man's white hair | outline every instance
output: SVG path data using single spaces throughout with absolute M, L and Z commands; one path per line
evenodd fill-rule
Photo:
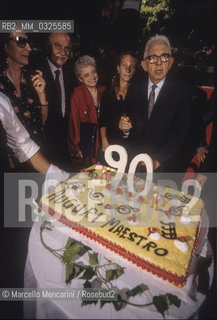
M 147 41 L 144 51 L 143 59 L 145 59 L 147 57 L 147 53 L 149 48 L 153 43 L 158 42 L 160 41 L 165 43 L 168 47 L 170 55 L 172 53 L 171 46 L 169 39 L 164 35 L 155 34 L 157 35 L 153 36 Z

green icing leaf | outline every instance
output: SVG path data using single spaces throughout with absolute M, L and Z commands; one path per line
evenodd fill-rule
M 113 304 L 116 311 L 120 311 L 125 305 L 124 301 L 122 301 L 122 299 L 120 295 L 118 293 L 118 300 L 116 301 L 112 301 Z
M 83 297 L 82 300 L 82 306 L 84 306 L 90 304 L 94 304 L 96 305 L 98 301 L 99 300 L 85 300 L 85 297 Z M 92 288 L 93 286 L 93 285 L 90 281 L 86 280 L 83 285 L 84 290 L 85 289 Z
M 95 274 L 96 276 L 95 272 L 92 267 L 86 267 L 85 270 L 84 275 L 83 273 L 82 277 L 78 278 L 81 279 L 90 280 Z
M 168 299 L 169 301 L 169 305 L 174 305 L 179 308 L 181 304 L 181 300 L 176 296 L 171 294 L 167 294 Z
M 124 268 L 120 267 L 122 266 L 116 265 L 117 275 L 120 276 L 124 273 Z
M 116 279 L 122 275 L 124 271 L 123 272 L 123 268 L 119 267 L 118 269 L 114 269 L 108 270 L 106 272 L 106 281 L 108 282 Z
M 90 248 L 84 245 L 82 249 L 81 247 L 81 249 L 78 253 L 79 258 L 80 257 L 84 255 L 87 251 L 92 250 Z
M 92 254 L 88 252 L 89 258 L 89 264 L 92 265 L 97 265 L 98 263 L 98 254 L 94 252 L 93 254 Z
M 114 279 L 113 274 L 114 270 L 107 270 L 106 273 L 106 281 L 108 282 Z
M 67 285 L 75 276 L 75 267 L 73 263 L 69 263 L 71 264 L 66 264 L 66 277 L 65 281 Z
M 85 267 L 83 266 L 76 266 L 76 277 L 77 277 L 84 271 Z
M 92 288 L 92 283 L 90 281 L 86 280 L 83 285 L 83 288 Z
M 74 260 L 76 256 L 83 247 L 83 244 L 77 242 L 75 243 L 74 244 L 64 251 L 63 258 L 63 262 L 65 263 L 69 263 Z
M 144 285 L 139 285 L 134 288 L 130 290 L 126 291 L 127 296 L 130 297 L 134 297 L 139 294 L 141 294 L 145 291 L 148 290 L 148 287 Z
M 159 296 L 154 296 L 153 299 L 153 303 L 158 311 L 158 312 L 162 314 L 164 318 L 164 312 L 168 310 L 168 304 L 166 295 L 161 295 Z
M 69 237 L 65 246 L 66 249 L 70 248 L 70 247 L 74 242 L 75 244 L 75 240 Z

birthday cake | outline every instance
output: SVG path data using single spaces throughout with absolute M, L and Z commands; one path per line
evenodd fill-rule
M 128 176 L 124 174 L 118 184 L 115 182 L 116 170 L 102 165 L 94 165 L 82 171 L 58 186 L 50 193 L 43 196 L 40 203 L 42 210 L 72 230 L 78 235 L 77 240 L 88 239 L 90 246 L 94 243 L 94 248 L 104 248 L 100 252 L 109 257 L 109 252 L 132 265 L 142 272 L 151 273 L 179 287 L 183 287 L 187 280 L 190 271 L 192 260 L 199 242 L 199 237 L 202 219 L 203 207 L 203 202 L 189 195 L 170 188 L 151 183 L 149 192 L 144 196 L 145 181 L 137 176 L 133 176 L 134 192 L 129 191 L 127 180 Z

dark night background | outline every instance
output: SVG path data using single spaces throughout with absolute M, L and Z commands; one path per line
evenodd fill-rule
M 0 19 L 74 19 L 75 23 L 75 32 L 80 34 L 81 44 L 85 51 L 91 43 L 98 41 L 97 37 L 99 33 L 98 27 L 99 25 L 101 10 L 103 6 L 103 0 L 62 0 L 59 2 L 39 0 L 35 1 L 19 0 L 21 1 L 0 0 Z M 217 42 L 217 0 L 173 0 L 173 4 L 177 13 L 167 26 L 167 33 L 175 44 L 185 42 L 191 30 L 194 29 L 195 33 L 194 38 L 196 42 L 197 37 L 201 39 L 205 42 Z
M 70 20 L 74 20 L 75 31 L 75 35 L 79 34 L 80 38 L 80 52 L 83 54 L 94 51 L 101 43 L 102 39 L 102 33 L 103 29 L 99 28 L 100 24 L 100 16 L 103 5 L 103 0 L 63 0 L 59 1 L 39 0 L 34 1 L 28 0 L 18 0 L 14 1 L 8 0 L 0 0 L 0 20 L 8 19 L 25 20 L 37 19 L 41 20 L 52 19 L 62 20 L 66 19 Z M 167 24 L 166 33 L 170 38 L 173 46 L 184 47 L 189 45 L 189 36 L 192 30 L 194 30 L 193 34 L 190 40 L 190 45 L 196 49 L 203 45 L 209 45 L 214 44 L 217 48 L 217 0 L 172 0 L 177 14 Z M 22 319 L 22 305 L 19 303 L 0 303 L 0 319 Z M 200 319 L 216 319 L 216 293 L 213 289 L 210 299 L 205 303 L 200 313 Z M 22 274 L 22 265 L 25 259 L 22 255 L 17 256 L 15 275 Z M 34 34 L 33 38 L 35 45 L 39 47 L 42 45 L 42 35 Z M 216 67 L 216 57 L 213 61 L 213 66 Z M 19 281 L 16 286 L 22 286 Z M 28 238 L 21 240 L 27 242 Z M 213 77 L 211 85 L 215 84 L 214 83 Z M 14 279 L 14 275 L 11 275 L 11 279 Z M 206 85 L 211 83 L 203 83 Z

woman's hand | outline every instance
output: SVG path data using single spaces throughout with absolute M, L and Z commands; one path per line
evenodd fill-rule
M 204 162 L 206 157 L 207 152 L 208 154 L 207 146 L 205 146 L 203 147 L 197 148 L 197 155 L 199 162 Z
M 42 72 L 40 70 L 36 70 L 37 74 L 33 76 L 31 80 L 32 80 L 33 86 L 37 92 L 40 97 L 41 94 L 45 94 L 45 89 L 46 83 L 43 77 L 42 76 Z
M 153 169 L 155 170 L 159 168 L 160 166 L 160 162 L 157 160 L 153 160 Z
M 82 150 L 78 151 L 75 157 L 81 159 L 83 159 L 83 155 L 81 151 Z
M 204 186 L 204 184 L 205 184 L 207 180 L 207 176 L 204 175 L 200 173 L 198 173 L 196 177 L 196 179 L 199 183 L 201 187 L 202 190 Z
M 160 162 L 157 160 L 153 160 L 153 170 L 155 170 L 159 168 L 160 166 Z M 146 167 L 146 166 L 145 162 L 141 161 L 140 160 L 139 165 L 140 169 L 142 167 Z
M 119 123 L 119 128 L 120 130 L 125 132 L 129 131 L 132 127 L 132 125 L 129 117 L 127 116 L 121 116 Z
M 42 78 L 42 73 L 40 70 L 36 70 L 37 74 L 32 77 L 33 86 L 38 94 L 41 105 L 41 107 L 42 123 L 44 124 L 46 123 L 48 116 L 48 103 L 46 98 L 45 89 L 46 83 L 43 77 Z
M 106 150 L 109 145 L 110 147 L 110 145 L 107 139 L 106 138 L 103 142 L 102 140 L 102 151 L 105 152 L 105 150 Z

